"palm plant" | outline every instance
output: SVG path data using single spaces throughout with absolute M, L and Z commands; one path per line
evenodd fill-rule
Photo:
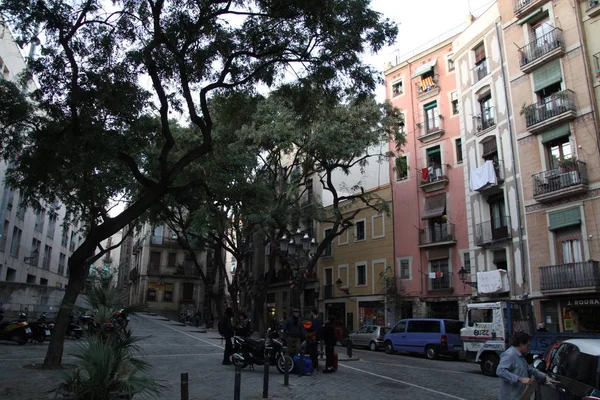
M 135 394 L 148 397 L 157 398 L 165 386 L 149 378 L 140 376 L 139 373 L 147 370 L 150 366 L 147 362 L 136 358 L 139 348 L 136 343 L 143 338 L 132 336 L 130 331 L 117 335 L 111 335 L 105 340 L 98 336 L 93 336 L 79 345 L 76 351 L 72 354 L 81 362 L 77 368 L 69 371 L 63 370 L 59 372 L 62 382 L 52 391 L 57 397 L 76 400 L 105 400 L 113 398 L 131 399 Z

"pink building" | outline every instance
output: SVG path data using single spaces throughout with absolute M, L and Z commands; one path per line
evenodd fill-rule
M 385 74 L 387 97 L 405 116 L 406 145 L 397 150 L 392 142 L 390 149 L 398 155 L 390 164 L 393 202 L 395 273 L 402 300 L 394 311 L 396 319 L 408 317 L 434 317 L 463 319 L 464 305 L 472 294 L 472 289 L 460 280 L 458 272 L 463 268 L 470 269 L 470 259 L 465 210 L 465 179 L 463 171 L 463 155 L 459 122 L 458 96 L 456 91 L 455 68 L 453 60 L 452 37 L 394 66 L 387 64 Z

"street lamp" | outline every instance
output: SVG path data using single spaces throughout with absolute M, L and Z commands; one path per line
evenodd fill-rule
M 310 236 L 309 232 L 304 232 L 298 228 L 291 238 L 286 235 L 282 236 L 279 241 L 280 256 L 290 264 L 291 264 L 294 271 L 294 278 L 289 281 L 293 288 L 295 285 L 295 278 L 300 274 L 300 270 L 306 269 L 317 249 L 317 242 L 315 238 Z M 308 274 L 304 274 L 305 278 L 309 278 Z
M 462 284 L 466 284 L 476 289 L 477 289 L 477 282 L 468 281 L 468 275 L 470 275 L 470 272 L 468 272 L 463 268 L 465 267 L 460 267 L 462 268 L 458 271 L 459 279 L 464 283 Z
M 343 287 L 343 283 L 341 279 L 339 277 L 335 283 L 337 288 L 337 289 L 349 295 L 349 288 L 346 287 L 346 288 Z

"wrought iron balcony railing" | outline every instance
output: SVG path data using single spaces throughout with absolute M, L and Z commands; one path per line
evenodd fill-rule
M 484 59 L 483 61 L 478 64 L 473 68 L 472 67 L 473 78 L 473 82 L 474 84 L 478 82 L 485 77 L 488 73 L 487 59 Z
M 541 290 L 570 290 L 579 288 L 600 287 L 600 266 L 598 261 L 590 260 L 583 262 L 578 262 L 565 264 L 540 267 L 540 278 Z
M 452 282 L 452 273 L 444 270 L 441 277 L 431 278 L 429 280 L 429 291 L 445 291 L 453 289 Z
M 476 225 L 476 245 L 481 246 L 491 245 L 491 244 L 511 238 L 510 217 L 506 216 L 507 217 L 498 217 L 491 220 Z
M 448 179 L 445 173 L 445 166 L 440 164 L 431 164 L 422 170 L 421 179 L 421 184 L 431 183 L 442 180 L 446 180 Z
M 513 6 L 513 10 L 515 14 L 521 13 L 520 12 L 531 4 L 537 1 L 538 0 L 514 0 Z
M 450 223 L 445 223 L 425 228 L 420 231 L 420 240 L 419 242 L 421 246 L 441 244 L 455 242 L 455 225 Z
M 576 107 L 574 99 L 574 92 L 568 89 L 563 91 L 555 93 L 540 102 L 527 106 L 524 112 L 526 121 L 527 128 L 569 111 L 576 111 Z
M 546 55 L 554 50 L 563 46 L 562 30 L 559 28 L 554 28 L 549 32 L 531 42 L 518 50 L 521 55 L 520 62 L 520 66 L 523 67 Z
M 533 195 L 536 196 L 542 195 L 558 191 L 579 185 L 588 185 L 588 180 L 586 163 L 578 160 L 577 160 L 569 165 L 564 167 L 541 172 L 533 175 L 533 183 L 534 188 Z

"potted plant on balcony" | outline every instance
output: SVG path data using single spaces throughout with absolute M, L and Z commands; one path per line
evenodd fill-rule
M 520 114 L 524 116 L 526 120 L 533 116 L 536 110 L 536 104 L 532 104 L 526 105 L 528 104 L 523 104 Z
M 565 173 L 571 171 L 577 171 L 578 167 L 578 159 L 574 156 L 569 156 L 571 157 L 566 157 L 560 160 L 559 161 L 558 163 L 560 167 L 562 172 Z

